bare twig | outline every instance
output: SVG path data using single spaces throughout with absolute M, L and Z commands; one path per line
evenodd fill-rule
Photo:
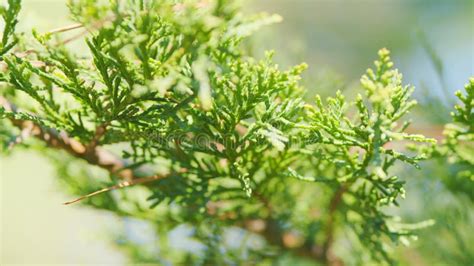
M 83 24 L 79 23 L 75 23 L 77 24 L 74 24 L 58 28 L 48 31 L 47 34 L 53 34 L 60 33 L 76 29 L 84 27 Z
M 101 189 L 92 193 L 82 196 L 74 200 L 70 201 L 64 203 L 64 205 L 69 205 L 80 201 L 100 194 L 114 190 L 129 187 L 134 185 L 147 183 L 159 180 L 168 177 L 166 176 L 155 175 L 153 176 L 134 179 L 131 181 L 125 181 L 113 186 Z

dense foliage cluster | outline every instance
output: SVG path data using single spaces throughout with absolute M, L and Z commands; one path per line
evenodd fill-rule
M 450 189 L 457 192 L 461 192 L 467 196 L 472 200 L 474 200 L 474 169 L 474 80 L 472 77 L 467 85 L 465 85 L 465 93 L 461 91 L 456 91 L 456 96 L 461 103 L 455 106 L 455 111 L 451 113 L 453 122 L 446 125 L 443 133 L 445 137 L 441 145 L 428 148 L 428 152 L 431 157 L 443 160 L 447 160 L 450 166 L 449 170 L 451 174 L 444 181 Z
M 19 34 L 14 31 L 20 7 L 20 1 L 10 0 L 1 10 L 4 25 L 0 47 L 1 115 L 2 119 L 0 135 L 7 153 L 16 145 L 33 147 L 49 155 L 57 164 L 61 179 L 70 193 L 79 196 L 93 193 L 82 198 L 84 204 L 149 223 L 158 239 L 147 248 L 133 242 L 125 235 L 116 241 L 136 262 L 179 263 L 198 265 L 220 265 L 309 259 L 328 264 L 375 262 L 391 264 L 390 247 L 394 243 L 409 243 L 413 230 L 432 223 L 404 224 L 386 208 L 396 206 L 405 193 L 403 180 L 397 176 L 396 164 L 405 163 L 415 166 L 428 156 L 444 158 L 457 165 L 457 177 L 466 183 L 467 194 L 473 185 L 473 120 L 474 80 L 466 88 L 467 95 L 457 94 L 462 103 L 453 115 L 455 124 L 446 127 L 446 139 L 437 147 L 434 140 L 405 132 L 411 123 L 404 117 L 416 103 L 411 97 L 414 87 L 402 85 L 402 76 L 393 66 L 387 49 L 381 49 L 375 65 L 361 79 L 361 94 L 349 102 L 340 92 L 324 101 L 317 95 L 314 105 L 304 101 L 305 91 L 299 83 L 304 64 L 283 71 L 273 62 L 271 51 L 261 61 L 246 53 L 244 40 L 260 27 L 278 21 L 280 17 L 266 15 L 242 16 L 236 1 L 218 0 L 213 1 L 193 0 L 184 1 L 154 0 L 100 1 L 78 0 L 69 2 L 71 17 L 77 24 L 45 33 Z M 188 237 L 195 239 L 193 249 L 176 249 L 169 245 L 170 232 L 177 228 L 189 232 Z M 83 51 L 72 50 L 68 46 L 71 41 L 84 42 Z M 83 30 L 82 34 L 66 39 L 60 35 L 70 30 Z M 427 143 L 424 148 L 404 149 L 406 142 Z M 243 238 L 228 240 L 236 232 Z

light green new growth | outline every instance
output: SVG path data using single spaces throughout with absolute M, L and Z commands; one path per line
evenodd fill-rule
M 474 195 L 472 192 L 474 189 L 474 78 L 471 78 L 465 86 L 465 93 L 458 91 L 455 93 L 460 102 L 455 107 L 455 111 L 451 113 L 453 119 L 453 123 L 445 125 L 443 133 L 445 137 L 441 145 L 426 148 L 431 157 L 440 159 L 443 161 L 447 161 L 450 166 L 450 174 L 447 178 L 443 180 L 447 187 L 456 192 L 461 192 L 468 196 L 471 200 L 474 200 Z
M 308 145 L 305 147 L 313 163 L 309 165 L 301 164 L 302 171 L 309 172 L 315 176 L 327 176 L 327 182 L 334 183 L 336 200 L 330 203 L 339 206 L 333 212 L 341 212 L 339 218 L 353 228 L 363 245 L 370 249 L 375 260 L 390 260 L 382 243 L 385 237 L 397 241 L 410 235 L 409 230 L 398 230 L 393 219 L 382 211 L 383 206 L 396 204 L 399 197 L 404 197 L 403 182 L 389 170 L 398 160 L 418 167 L 417 161 L 425 158 L 424 154 L 410 156 L 393 148 L 398 141 L 435 142 L 422 136 L 404 133 L 409 122 L 398 121 L 417 103 L 410 99 L 413 87 L 402 85 L 402 76 L 393 67 L 388 50 L 382 48 L 379 52 L 379 60 L 375 62 L 376 68 L 367 70 L 367 74 L 360 79 L 366 96 L 358 95 L 354 103 L 347 103 L 344 97 L 339 91 L 335 98 L 329 98 L 325 105 L 317 95 L 315 107 L 308 106 L 308 126 L 302 127 L 308 130 L 305 137 Z M 319 181 L 318 178 L 303 178 L 301 179 Z M 354 112 L 348 109 L 355 107 Z

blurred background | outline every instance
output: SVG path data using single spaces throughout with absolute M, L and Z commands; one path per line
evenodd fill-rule
M 260 31 L 248 44 L 254 55 L 261 58 L 264 50 L 276 50 L 276 60 L 283 67 L 305 62 L 311 67 L 304 75 L 304 83 L 309 91 L 308 100 L 316 93 L 326 96 L 334 94 L 337 89 L 344 90 L 350 95 L 362 75 L 376 57 L 377 50 L 383 47 L 390 49 L 396 65 L 404 75 L 405 81 L 418 87 L 415 96 L 421 105 L 415 112 L 414 117 L 420 130 L 427 135 L 439 136 L 441 125 L 449 120 L 449 111 L 455 101 L 453 91 L 463 88 L 469 77 L 474 76 L 474 0 L 252 0 L 246 6 L 246 12 L 263 11 L 280 14 L 284 18 L 283 22 Z M 56 174 L 49 161 L 35 153 L 18 150 L 11 156 L 0 160 L 1 189 L 0 264 L 33 263 L 49 264 L 61 263 L 103 264 L 107 263 L 124 264 L 128 260 L 107 241 L 107 234 L 125 229 L 136 235 L 145 234 L 146 229 L 108 214 L 77 206 L 63 206 L 62 202 L 70 199 L 61 189 L 55 178 Z M 449 175 L 449 169 L 441 163 L 426 163 L 423 172 L 404 169 L 408 184 L 407 197 L 403 202 L 400 215 L 409 221 L 418 221 L 432 218 L 437 221 L 436 225 L 419 233 L 421 239 L 408 248 L 399 248 L 400 257 L 408 265 L 467 265 L 474 260 L 471 237 L 459 232 L 470 232 L 474 223 L 474 209 L 472 200 L 453 189 L 448 189 L 441 180 Z M 20 30 L 35 28 L 42 32 L 68 24 L 65 0 L 24 0 L 20 23 Z

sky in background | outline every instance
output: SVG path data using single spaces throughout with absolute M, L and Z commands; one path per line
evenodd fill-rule
M 450 91 L 460 90 L 470 77 L 474 75 L 474 1 L 468 0 L 306 0 L 260 0 L 255 2 L 257 10 L 280 14 L 285 19 L 282 23 L 265 30 L 263 36 L 258 37 L 261 44 L 257 50 L 276 49 L 278 58 L 286 64 L 296 64 L 303 61 L 310 65 L 310 70 L 306 76 L 310 82 L 318 72 L 329 69 L 339 75 L 348 82 L 358 80 L 376 57 L 377 50 L 383 47 L 390 49 L 396 65 L 404 75 L 405 81 L 418 87 L 425 86 L 431 93 L 439 95 L 442 85 Z M 442 64 L 442 83 L 425 48 L 433 50 Z M 307 87 L 311 90 L 311 83 Z

